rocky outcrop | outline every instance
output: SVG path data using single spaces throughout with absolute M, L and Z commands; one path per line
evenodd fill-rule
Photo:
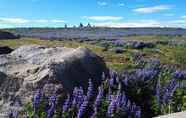
M 11 53 L 6 55 L 0 55 L 0 92 L 0 111 L 5 112 L 15 105 L 17 100 L 22 104 L 23 104 L 30 100 L 32 96 L 34 91 L 39 88 L 43 88 L 44 92 L 47 94 L 49 94 L 56 90 L 62 92 L 72 92 L 72 89 L 76 86 L 81 86 L 87 89 L 87 85 L 89 78 L 91 78 L 96 88 L 100 84 L 101 80 L 102 73 L 107 71 L 104 61 L 98 56 L 93 53 L 89 50 L 85 48 L 79 48 L 75 49 L 62 47 L 49 48 L 41 46 L 35 45 L 30 46 L 24 46 L 17 49 Z
M 14 50 L 10 48 L 11 47 L 5 46 L 0 46 L 0 55 L 5 54 L 6 54 L 10 53 Z
M 4 31 L 0 31 L 0 40 L 3 39 L 16 39 L 20 37 L 16 36 L 13 34 L 9 32 Z

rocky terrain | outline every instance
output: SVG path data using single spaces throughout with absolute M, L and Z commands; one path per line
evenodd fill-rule
M 29 46 L 23 46 L 19 48 L 8 54 L 0 55 L 0 98 L 0 114 L 6 113 L 8 111 L 13 108 L 16 108 L 17 104 L 22 107 L 22 105 L 31 100 L 33 93 L 36 89 L 43 88 L 45 93 L 46 94 L 50 94 L 54 91 L 64 92 L 71 92 L 75 86 L 81 86 L 87 89 L 88 83 L 88 79 L 86 78 L 91 78 L 94 83 L 95 88 L 100 84 L 101 80 L 102 73 L 107 71 L 105 64 L 102 59 L 93 53 L 89 50 L 85 48 L 79 48 L 75 49 L 62 47 L 49 48 L 37 45 L 31 45 Z

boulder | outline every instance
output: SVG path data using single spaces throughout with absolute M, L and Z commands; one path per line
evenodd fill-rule
M 0 46 L 0 55 L 5 54 L 6 54 L 10 53 L 14 50 L 10 48 L 11 47 L 5 46 Z
M 102 73 L 107 71 L 106 65 L 102 59 L 88 49 L 84 48 L 80 48 L 74 49 L 70 48 L 60 47 L 49 48 L 41 46 L 35 45 L 29 46 L 23 46 L 15 50 L 11 53 L 6 55 L 0 55 L 0 81 L 1 79 L 0 86 L 0 113 L 5 112 L 14 106 L 16 101 L 20 101 L 21 104 L 25 104 L 26 102 L 30 101 L 34 93 L 37 89 L 42 88 L 46 94 L 50 94 L 54 91 L 58 91 L 66 93 L 67 92 L 71 92 L 75 86 L 81 86 L 86 89 L 88 85 L 88 81 L 91 77 L 95 88 L 99 86 L 101 82 L 102 78 Z
M 0 31 L 0 39 L 15 39 L 19 38 L 19 37 L 9 32 L 5 31 Z

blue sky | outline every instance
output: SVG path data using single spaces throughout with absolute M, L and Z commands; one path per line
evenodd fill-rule
M 185 0 L 0 0 L 0 28 L 9 27 L 60 27 L 65 25 L 63 24 L 73 25 L 77 25 L 81 22 L 86 25 L 89 21 L 93 25 L 100 26 L 123 27 L 150 27 L 154 26 L 156 27 L 160 26 L 179 27 L 186 27 L 186 10 L 185 6 L 186 2 Z

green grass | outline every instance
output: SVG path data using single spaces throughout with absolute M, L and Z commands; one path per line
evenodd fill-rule
M 158 52 L 154 51 L 153 50 L 149 48 L 141 49 L 134 49 L 128 48 L 124 49 L 127 50 L 122 54 L 117 54 L 112 51 L 108 50 L 109 51 L 103 51 L 103 48 L 98 45 L 94 45 L 86 43 L 82 43 L 73 41 L 64 41 L 52 40 L 54 41 L 48 40 L 41 40 L 33 38 L 20 38 L 22 39 L 10 40 L 0 40 L 0 45 L 4 45 L 8 46 L 12 48 L 17 48 L 23 45 L 29 45 L 33 44 L 40 45 L 49 46 L 47 47 L 63 46 L 73 48 L 81 47 L 85 47 L 90 49 L 97 54 L 102 57 L 106 62 L 108 66 L 116 70 L 120 70 L 128 68 L 132 68 L 134 66 L 133 62 L 131 58 L 133 54 L 137 52 L 141 54 L 145 58 L 149 59 L 150 58 L 155 58 L 160 59 L 161 63 L 164 64 L 174 64 L 179 66 L 180 67 L 186 64 L 186 47 L 180 46 L 168 46 L 158 45 L 154 48 L 159 50 Z M 168 36 L 131 36 L 126 38 L 137 40 L 167 40 L 171 38 Z M 182 37 L 174 36 L 176 37 L 171 36 L 172 39 L 181 40 L 185 40 L 186 37 L 184 36 L 180 36 Z M 135 38 L 130 38 L 133 37 Z
M 141 35 L 143 36 L 127 36 L 122 39 L 127 40 L 136 40 L 147 41 L 151 41 L 166 40 L 186 40 L 186 36 L 171 36 L 159 35 L 145 36 Z

